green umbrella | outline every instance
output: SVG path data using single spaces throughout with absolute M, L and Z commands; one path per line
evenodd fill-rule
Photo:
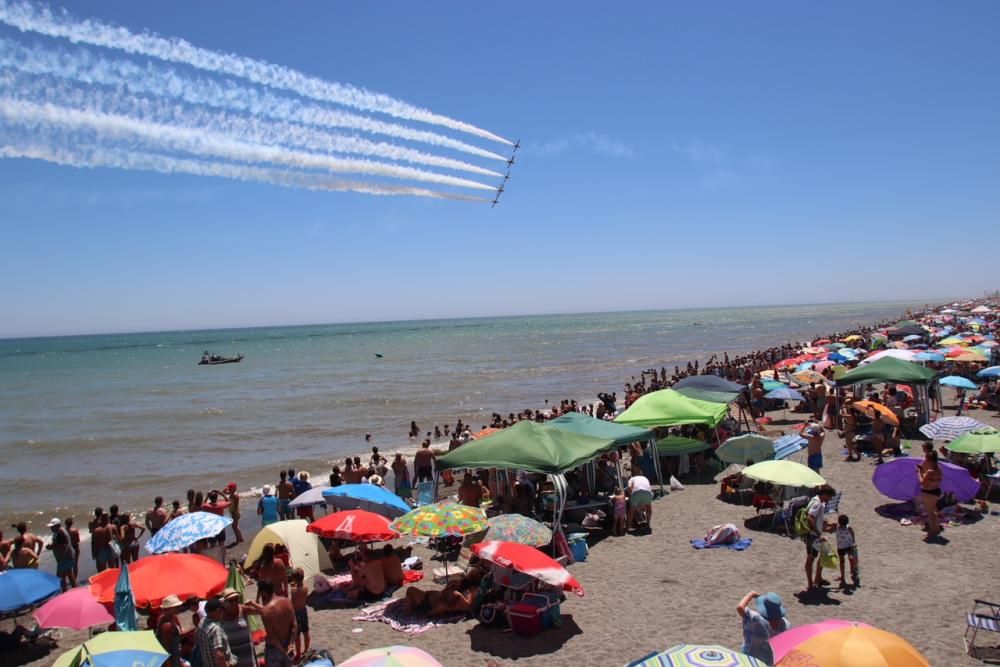
M 773 458 L 775 453 L 774 448 L 774 442 L 768 438 L 753 434 L 747 434 L 727 439 L 716 451 L 717 457 L 725 463 L 744 463 L 749 459 L 760 461 Z
M 783 486 L 814 487 L 825 483 L 824 478 L 806 466 L 792 461 L 784 460 L 777 461 L 765 461 L 749 466 L 742 471 L 744 475 L 753 479 Z
M 446 535 L 461 536 L 483 531 L 489 528 L 489 522 L 481 509 L 449 502 L 440 502 L 419 507 L 394 520 L 390 525 L 391 529 L 401 534 L 435 537 L 441 537 Z
M 982 454 L 1000 452 L 1000 432 L 992 429 L 978 429 L 960 436 L 944 446 L 949 450 L 955 452 L 969 454 Z
M 153 631 L 144 631 L 132 632 L 122 631 L 99 634 L 81 645 L 63 654 L 53 663 L 53 667 L 76 667 L 106 665 L 161 665 L 169 656 L 157 639 Z

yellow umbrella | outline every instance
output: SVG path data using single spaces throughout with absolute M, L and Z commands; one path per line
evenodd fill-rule
M 944 346 L 947 345 L 957 345 L 962 346 L 967 345 L 970 343 L 963 338 L 957 337 L 950 337 L 939 341 L 938 345 Z
M 815 371 L 809 370 L 805 370 L 794 373 L 791 377 L 801 384 L 820 383 L 825 382 L 826 378 L 821 374 Z
M 882 404 L 866 400 L 852 402 L 852 407 L 859 410 L 863 411 L 870 416 L 876 411 L 880 413 L 883 419 L 895 426 L 899 426 L 899 420 L 895 413 L 888 407 Z
M 855 341 L 862 340 L 862 336 L 854 334 L 841 339 L 841 342 L 851 342 Z
M 853 625 L 844 628 L 815 635 L 803 641 L 784 655 L 774 667 L 839 667 L 843 665 L 854 667 L 931 667 L 929 663 L 915 647 L 897 635 L 872 627 Z

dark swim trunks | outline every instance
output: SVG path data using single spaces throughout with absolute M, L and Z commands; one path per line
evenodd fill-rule
M 294 611 L 295 616 L 299 631 L 304 634 L 309 633 L 309 622 L 307 608 L 299 609 Z

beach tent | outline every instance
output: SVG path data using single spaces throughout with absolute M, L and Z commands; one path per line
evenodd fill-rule
M 729 381 L 715 375 L 697 375 L 687 377 L 672 386 L 674 390 L 692 399 L 718 403 L 729 403 L 738 399 L 741 393 L 748 388 L 744 385 Z
M 654 438 L 653 432 L 648 429 L 611 422 L 576 412 L 569 412 L 544 424 L 572 432 L 600 438 L 612 438 L 613 442 L 605 451 L 635 442 L 642 442 L 651 443 Z M 662 477 L 660 473 L 657 457 L 649 456 L 649 461 L 652 465 L 654 478 L 662 485 Z M 585 467 L 592 490 L 596 485 L 596 474 L 592 461 Z M 621 470 L 616 464 L 615 469 L 621 485 Z
M 709 449 L 713 446 L 710 443 L 691 438 L 676 436 L 670 436 L 656 441 L 657 450 L 660 456 L 677 456 L 695 453 Z
M 307 532 L 308 521 L 298 519 L 277 522 L 264 527 L 254 538 L 247 553 L 246 563 L 251 564 L 259 558 L 266 544 L 282 544 L 288 549 L 292 567 L 302 568 L 307 578 L 311 578 L 325 569 L 331 569 L 332 565 L 326 550 L 315 534 Z
M 884 357 L 874 362 L 849 371 L 835 380 L 835 384 L 839 387 L 857 384 L 900 383 L 910 385 L 919 390 L 919 401 L 924 406 L 920 414 L 925 421 L 930 412 L 927 395 L 926 386 L 935 380 L 937 373 L 920 364 L 889 357 Z
M 617 446 L 615 437 L 597 437 L 566 429 L 529 421 L 523 421 L 481 439 L 470 441 L 438 458 L 436 462 L 439 470 L 454 468 L 499 468 L 558 475 L 574 468 Z
M 728 405 L 692 399 L 672 389 L 665 389 L 643 395 L 614 420 L 618 423 L 646 427 L 675 426 L 689 424 L 704 424 L 711 427 L 718 425 L 728 414 Z

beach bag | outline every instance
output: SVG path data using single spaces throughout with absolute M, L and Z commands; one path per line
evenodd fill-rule
M 821 567 L 829 569 L 839 569 L 839 557 L 837 551 L 831 547 L 829 543 L 824 540 L 819 543 L 819 556 Z
M 670 490 L 684 490 L 685 487 L 683 485 L 677 478 L 671 475 L 669 482 L 669 486 Z
M 807 507 L 804 507 L 799 509 L 796 513 L 794 521 L 794 531 L 797 536 L 805 536 L 810 534 L 811 532 Z

